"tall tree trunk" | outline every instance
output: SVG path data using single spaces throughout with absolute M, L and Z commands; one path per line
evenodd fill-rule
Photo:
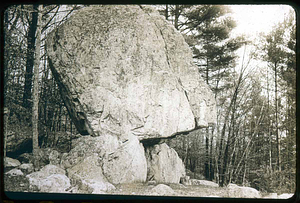
M 36 168 L 39 168 L 39 157 L 38 153 L 39 149 L 38 136 L 38 113 L 39 93 L 38 89 L 39 85 L 38 83 L 39 81 L 39 73 L 40 55 L 41 35 L 41 27 L 42 21 L 41 23 L 42 14 L 41 14 L 43 7 L 44 6 L 40 5 L 39 4 L 37 12 L 38 18 L 36 32 L 37 30 L 36 40 L 34 64 L 34 71 L 33 92 L 33 97 L 32 118 L 32 130 L 33 136 L 32 134 L 33 154 L 35 159 L 34 160 L 34 164 Z
M 179 5 L 175 5 L 175 15 L 174 26 L 178 31 L 178 27 L 179 13 Z
M 10 108 L 5 107 L 4 110 L 4 159 L 6 156 L 6 151 L 7 141 L 8 125 L 9 109 Z
M 27 49 L 26 64 L 25 81 L 23 97 L 23 106 L 26 108 L 31 108 L 30 104 L 31 104 L 30 100 L 32 96 L 32 92 L 31 91 L 32 87 L 33 67 L 35 58 L 34 57 L 35 48 L 36 34 L 38 19 L 38 13 L 35 11 L 38 9 L 38 5 L 33 5 L 33 9 L 31 22 L 30 22 L 28 34 L 27 39 Z
M 205 143 L 206 147 L 205 145 L 206 150 L 205 163 L 205 177 L 206 179 L 210 179 L 210 171 L 209 167 L 210 169 L 209 162 L 209 128 L 206 128 L 206 136 L 205 141 L 206 145 Z
M 8 88 L 8 84 L 7 83 L 9 74 L 8 71 L 8 55 L 9 54 L 5 54 L 4 59 L 4 69 L 3 74 L 4 72 L 3 85 L 3 96 L 4 106 L 7 106 L 6 99 L 7 92 Z M 5 12 L 4 13 L 4 24 L 5 26 L 4 33 L 6 41 L 5 39 L 4 44 L 4 50 L 9 47 L 8 46 L 7 44 L 5 48 L 5 46 L 8 42 L 8 31 L 9 27 L 8 16 L 8 11 L 7 11 Z M 6 53 L 7 53 L 8 50 L 6 50 Z
M 279 133 L 278 124 L 278 90 L 277 73 L 277 63 L 274 64 L 275 76 L 275 121 L 276 133 L 277 149 L 277 167 L 280 172 L 281 170 L 281 155 L 280 150 L 281 152 L 280 145 Z
M 213 159 L 213 138 L 214 132 L 214 128 L 213 126 L 211 132 L 210 147 L 210 160 L 209 164 L 210 168 L 210 173 L 209 178 L 210 176 L 209 180 L 212 181 L 214 178 L 214 174 Z
M 165 19 L 168 20 L 168 14 L 169 16 L 168 12 L 169 14 L 168 8 L 168 4 L 166 4 L 165 15 Z
M 269 138 L 269 169 L 271 173 L 272 171 L 272 140 L 270 128 L 271 123 L 270 120 L 271 119 L 270 116 L 270 104 L 269 87 L 269 71 L 268 71 L 269 69 L 267 68 L 267 98 L 268 102 L 267 106 L 268 110 L 267 108 L 268 118 L 268 127 L 267 131 Z

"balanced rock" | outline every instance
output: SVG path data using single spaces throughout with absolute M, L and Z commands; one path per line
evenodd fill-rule
M 103 175 L 110 182 L 114 184 L 146 181 L 147 171 L 153 171 L 147 174 L 159 172 L 155 179 L 160 182 L 174 182 L 179 183 L 180 177 L 185 175 L 184 166 L 177 153 L 166 145 L 158 145 L 157 149 L 162 150 L 161 154 L 153 159 L 148 156 L 147 162 L 143 146 L 147 147 L 146 152 L 151 156 L 153 150 L 151 146 L 158 143 L 163 139 L 204 127 L 216 121 L 215 99 L 212 92 L 200 76 L 197 66 L 193 64 L 192 52 L 180 33 L 151 7 L 134 5 L 96 5 L 80 9 L 62 25 L 48 34 L 46 45 L 49 62 L 53 75 L 58 84 L 63 99 L 71 118 L 81 135 L 91 135 L 86 138 L 79 138 L 72 142 L 71 152 L 61 155 L 60 166 L 66 169 L 73 168 L 88 157 L 96 153 L 99 157 Z M 160 163 L 159 168 L 153 163 Z
M 168 146 L 166 143 L 162 143 L 164 144 L 157 144 L 151 147 L 147 147 L 146 149 L 147 169 L 148 167 L 147 174 L 147 179 L 150 180 L 154 180 L 161 183 L 179 183 L 181 178 L 185 176 L 185 169 L 184 165 L 182 161 L 179 157 L 176 151 Z
M 193 64 L 192 53 L 181 34 L 158 13 L 149 7 L 133 5 L 98 5 L 84 8 L 72 16 L 61 26 L 47 36 L 47 52 L 51 69 L 58 84 L 69 113 L 77 128 L 81 134 L 100 135 L 104 134 L 117 135 L 132 134 L 138 136 L 139 140 L 168 137 L 181 132 L 191 131 L 196 128 L 207 127 L 209 123 L 214 123 L 216 116 L 214 96 L 199 74 L 197 66 Z

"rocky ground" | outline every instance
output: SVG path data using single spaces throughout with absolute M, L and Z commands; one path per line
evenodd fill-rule
M 4 183 L 5 191 L 24 192 L 50 192 L 68 193 L 101 194 L 124 195 L 167 196 L 204 197 L 236 197 L 241 198 L 245 197 L 266 198 L 276 198 L 285 199 L 291 197 L 293 194 L 284 194 L 278 195 L 275 193 L 261 193 L 253 188 L 246 187 L 242 187 L 232 184 L 226 187 L 218 187 L 217 184 L 210 181 L 191 179 L 190 182 L 194 185 L 174 184 L 176 183 L 168 184 L 161 184 L 154 181 L 143 183 L 117 184 L 108 191 L 97 190 L 91 191 L 89 187 L 83 187 L 69 180 L 65 173 L 65 171 L 60 168 L 53 165 L 47 165 L 38 171 L 35 171 L 31 163 L 26 163 L 21 164 L 18 160 L 10 159 L 6 163 L 4 178 Z

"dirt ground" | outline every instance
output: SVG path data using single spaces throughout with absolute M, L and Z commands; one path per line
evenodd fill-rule
M 174 196 L 186 196 L 197 197 L 206 197 L 213 196 L 224 197 L 228 196 L 226 188 L 216 188 L 205 186 L 187 186 L 180 184 L 164 184 L 170 186 L 174 191 L 175 192 Z M 129 184 L 125 184 L 115 185 L 116 189 L 106 193 L 110 194 L 131 195 L 146 195 L 146 196 L 150 195 L 152 196 L 154 194 L 151 194 L 151 189 L 155 187 L 157 185 L 149 185 L 146 183 L 133 183 Z
M 199 185 L 192 185 L 188 186 L 180 184 L 165 184 L 172 188 L 175 193 L 169 196 L 195 197 L 219 197 L 223 198 L 229 197 L 228 192 L 226 187 L 214 187 Z M 116 189 L 108 192 L 102 194 L 115 195 L 119 195 L 154 196 L 152 189 L 159 184 L 139 183 L 131 183 L 129 184 L 123 184 L 115 185 Z M 11 176 L 5 175 L 4 178 L 4 191 L 25 192 L 38 192 L 38 189 L 34 187 L 30 187 L 29 183 L 26 177 L 22 176 Z M 265 193 L 260 195 L 265 196 Z M 87 194 L 86 190 L 84 193 Z

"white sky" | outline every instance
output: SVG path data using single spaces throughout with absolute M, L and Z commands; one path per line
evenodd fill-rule
M 235 34 L 245 34 L 251 38 L 261 32 L 266 32 L 270 31 L 273 25 L 278 22 L 283 21 L 284 17 L 289 11 L 293 7 L 286 5 L 230 5 L 232 12 L 232 17 L 237 21 L 237 26 L 232 32 Z
M 258 37 L 259 33 L 263 32 L 267 33 L 271 31 L 273 25 L 283 21 L 285 17 L 293 7 L 286 5 L 230 5 L 232 12 L 231 16 L 233 17 L 237 24 L 237 26 L 232 32 L 232 36 L 240 35 L 242 34 L 246 35 L 247 39 L 255 41 Z M 237 52 L 240 57 L 238 61 L 238 65 L 235 70 L 241 69 L 242 60 L 245 47 L 241 47 Z M 248 66 L 257 67 L 262 65 L 260 61 L 252 60 Z M 248 45 L 246 48 L 246 54 L 244 64 L 248 61 L 247 53 L 251 53 L 249 52 L 254 48 Z

